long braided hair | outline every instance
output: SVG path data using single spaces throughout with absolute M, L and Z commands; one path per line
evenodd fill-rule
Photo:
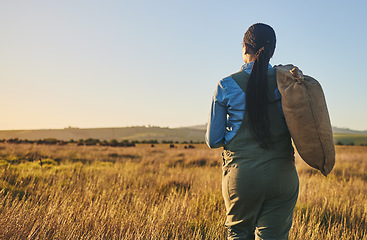
M 271 146 L 269 139 L 270 135 L 268 112 L 268 98 L 267 91 L 268 87 L 267 80 L 267 76 L 269 61 L 274 52 L 276 44 L 276 38 L 274 30 L 269 25 L 258 23 L 249 27 L 244 36 L 243 42 L 252 52 L 256 53 L 256 58 L 253 65 L 247 87 L 246 96 L 246 104 L 245 108 L 249 118 L 249 125 L 253 135 L 263 149 L 269 149 Z

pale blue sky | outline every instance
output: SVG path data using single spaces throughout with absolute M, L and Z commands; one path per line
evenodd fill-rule
M 366 1 L 242 1 L 235 0 L 223 1 L 161 1 L 80 1 L 76 0 L 44 1 L 0 1 L 0 79 L 1 83 L 0 96 L 0 129 L 22 129 L 63 128 L 69 126 L 86 127 L 118 127 L 138 125 L 152 125 L 175 127 L 207 123 L 211 98 L 217 83 L 222 78 L 239 70 L 243 62 L 241 56 L 243 34 L 252 23 L 263 22 L 273 26 L 277 35 L 277 48 L 271 64 L 292 63 L 300 67 L 304 73 L 318 79 L 324 89 L 333 126 L 367 130 L 367 78 L 365 73 L 367 50 L 366 46 L 367 32 Z

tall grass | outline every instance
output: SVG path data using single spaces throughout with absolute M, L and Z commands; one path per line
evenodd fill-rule
M 93 146 L 77 146 L 73 145 L 61 146 L 20 145 L 2 143 L 0 147 L 0 239 L 225 239 L 225 211 L 221 193 L 221 159 L 220 150 L 209 150 L 203 145 L 196 145 L 196 149 L 184 149 L 183 144 L 171 149 L 168 145 L 158 144 L 153 148 L 148 145 L 138 145 L 133 148 L 120 148 Z M 295 211 L 294 222 L 290 235 L 291 239 L 367 239 L 367 147 L 354 147 L 338 146 L 337 151 L 337 163 L 333 172 L 326 178 L 303 163 L 297 156 L 296 163 L 300 178 L 300 195 Z

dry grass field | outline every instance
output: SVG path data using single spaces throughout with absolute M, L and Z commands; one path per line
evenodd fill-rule
M 224 226 L 225 212 L 221 192 L 221 150 L 210 150 L 204 145 L 195 145 L 196 149 L 184 149 L 184 145 L 177 145 L 175 149 L 160 143 L 153 147 L 141 144 L 135 147 L 125 148 L 68 145 L 62 146 L 50 146 L 31 144 L 16 144 L 0 143 L 0 239 L 225 239 L 225 230 Z M 326 178 L 306 165 L 296 156 L 296 162 L 300 180 L 300 195 L 295 211 L 294 222 L 290 235 L 291 239 L 314 240 L 341 239 L 367 239 L 367 147 L 355 146 L 337 146 L 337 163 L 332 173 Z

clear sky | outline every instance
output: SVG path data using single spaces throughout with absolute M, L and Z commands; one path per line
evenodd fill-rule
M 139 125 L 152 125 L 166 127 L 176 127 L 203 124 L 207 122 L 212 94 L 219 80 L 239 70 L 243 62 L 241 55 L 243 34 L 251 24 L 258 22 L 267 23 L 275 29 L 277 36 L 277 48 L 271 64 L 290 63 L 299 66 L 304 73 L 318 79 L 324 90 L 333 126 L 362 130 L 367 130 L 367 77 L 365 71 L 367 67 L 367 16 L 367 1 L 313 1 L 257 1 L 231 0 L 227 1 L 171 0 L 124 0 L 120 1 L 68 0 L 57 1 L 39 0 L 0 1 L 0 102 L 0 129 L 30 129 L 76 127 L 84 128 L 97 127 L 119 127 Z

